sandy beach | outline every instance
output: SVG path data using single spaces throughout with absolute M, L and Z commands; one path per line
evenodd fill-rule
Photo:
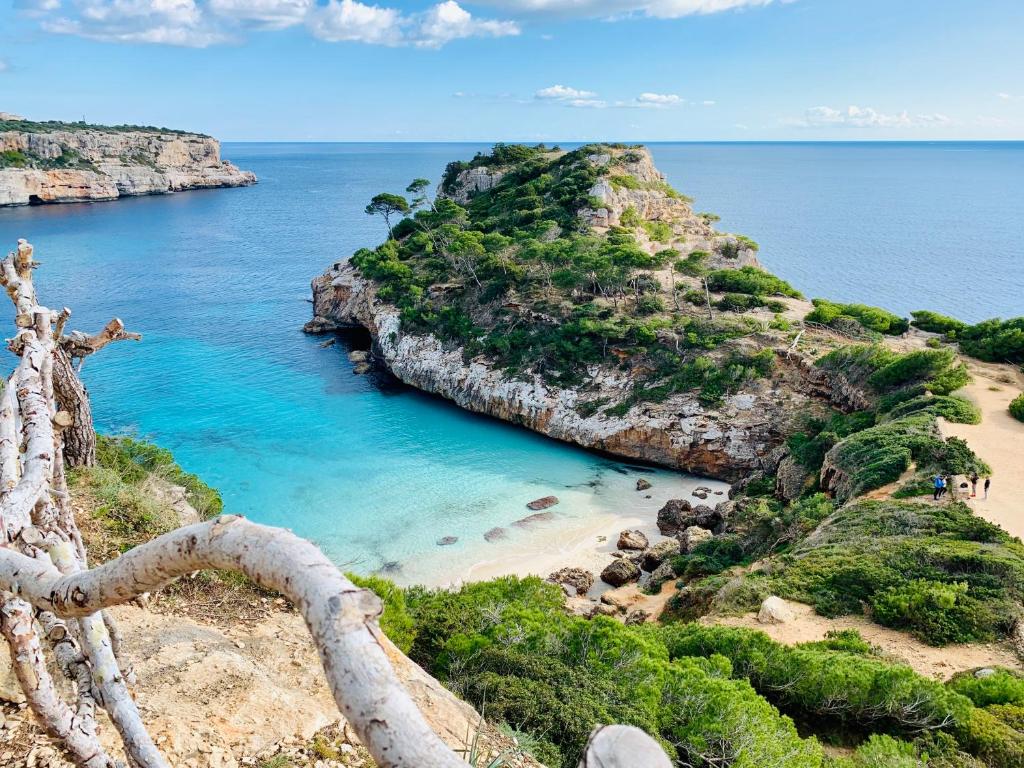
M 954 424 L 939 418 L 940 427 L 945 437 L 954 436 L 964 439 L 978 455 L 992 467 L 992 484 L 988 499 L 983 498 L 982 483 L 979 483 L 978 496 L 972 499 L 958 494 L 958 498 L 967 502 L 978 515 L 1001 526 L 1012 535 L 1024 538 L 1024 425 L 1009 414 L 1008 405 L 1024 388 L 1024 376 L 1012 366 L 988 364 L 970 360 L 970 368 L 975 380 L 958 393 L 973 401 L 982 410 L 982 423 L 977 425 Z

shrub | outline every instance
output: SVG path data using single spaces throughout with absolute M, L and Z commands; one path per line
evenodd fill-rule
M 708 271 L 704 265 L 709 256 L 708 252 L 702 251 L 693 251 L 687 255 L 684 259 L 680 259 L 674 262 L 674 268 L 682 274 L 697 277 L 704 275 Z
M 1024 393 L 1023 393 L 1012 400 L 1008 409 L 1010 414 L 1019 421 L 1024 422 Z
M 389 580 L 375 576 L 361 576 L 349 573 L 348 578 L 357 586 L 373 591 L 383 602 L 383 612 L 380 618 L 380 626 L 388 638 L 404 653 L 410 653 L 416 633 L 413 620 L 407 609 L 404 591 Z
M 852 318 L 865 328 L 874 332 L 892 335 L 898 335 L 904 333 L 909 327 L 909 321 L 881 308 L 860 304 L 844 304 L 832 302 L 825 299 L 816 298 L 812 300 L 815 307 L 805 318 L 806 321 L 830 325 L 842 317 Z
M 974 620 L 979 619 L 976 602 L 967 599 L 968 584 L 960 582 L 946 583 L 922 579 L 916 579 L 875 594 L 871 602 L 875 619 L 881 624 L 896 628 L 909 628 L 917 636 L 934 644 L 967 642 L 985 637 L 988 632 Z
M 954 318 L 927 310 L 911 311 L 912 319 L 911 324 L 924 331 L 946 335 L 951 334 L 955 335 L 966 328 L 967 324 Z
M 1007 320 L 991 319 L 964 329 L 958 333 L 961 351 L 976 358 L 993 362 L 1006 362 L 1018 364 L 1024 363 L 1024 316 Z
M 973 754 L 983 759 L 993 768 L 1018 768 L 1024 764 L 1024 734 L 1001 721 L 993 714 L 983 709 L 975 708 L 970 710 L 966 719 L 958 723 L 954 731 L 957 740 Z
M 25 154 L 17 150 L 5 150 L 0 153 L 0 168 L 24 168 L 28 166 L 29 160 Z
M 723 269 L 713 271 L 707 275 L 708 285 L 711 290 L 747 294 L 758 296 L 780 295 L 799 298 L 801 294 L 785 281 L 765 271 L 752 266 L 746 266 L 739 269 Z
M 940 416 L 953 423 L 976 424 L 981 423 L 981 413 L 978 407 L 964 398 L 959 397 L 922 395 L 900 403 L 887 413 L 887 417 L 892 418 L 900 418 L 912 413 L 925 412 Z
M 958 673 L 949 681 L 948 686 L 953 690 L 971 699 L 977 707 L 987 707 L 993 704 L 1007 704 L 1024 707 L 1024 676 L 1019 672 L 997 667 L 991 674 L 978 676 L 975 672 L 969 671 Z
M 953 350 L 946 349 L 940 350 L 927 349 L 914 351 L 901 355 L 887 365 L 878 370 L 869 377 L 868 382 L 876 391 L 887 391 L 906 384 L 927 381 L 950 367 L 954 360 Z

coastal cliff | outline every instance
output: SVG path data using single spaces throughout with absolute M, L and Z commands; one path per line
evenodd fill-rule
M 367 275 L 355 260 L 337 263 L 312 282 L 314 319 L 305 327 L 311 333 L 362 326 L 373 338 L 375 359 L 405 383 L 446 398 L 467 409 L 490 415 L 583 447 L 733 482 L 758 470 L 773 473 L 786 455 L 785 441 L 807 418 L 859 405 L 857 393 L 787 349 L 787 334 L 771 327 L 772 311 L 716 312 L 712 325 L 701 319 L 708 309 L 679 301 L 678 293 L 703 285 L 699 279 L 658 263 L 668 246 L 699 257 L 701 273 L 759 269 L 755 245 L 747 238 L 715 232 L 710 215 L 693 213 L 689 200 L 670 188 L 644 148 L 617 149 L 598 147 L 581 153 L 566 173 L 582 167 L 591 175 L 574 218 L 590 237 L 620 239 L 628 227 L 632 260 L 651 259 L 650 270 L 628 276 L 636 297 L 596 298 L 606 323 L 630 301 L 639 307 L 623 320 L 634 334 L 645 334 L 643 347 L 630 338 L 604 339 L 605 351 L 566 372 L 561 362 L 555 376 L 541 364 L 510 366 L 508 348 L 497 338 L 491 355 L 476 342 L 487 332 L 507 337 L 528 325 L 544 330 L 574 324 L 583 292 L 556 301 L 548 286 L 506 291 L 499 301 L 468 297 L 487 285 L 477 270 L 467 278 L 449 274 L 444 281 L 429 278 L 423 293 L 441 315 L 447 306 L 465 306 L 474 328 L 463 340 L 417 321 L 388 284 Z M 450 202 L 473 211 L 488 197 L 506 192 L 517 182 L 517 168 L 479 166 L 451 171 L 441 187 L 436 210 Z M 540 240 L 555 244 L 567 238 L 565 223 L 547 230 Z M 678 306 L 662 319 L 646 311 L 644 301 L 661 309 L 672 300 Z M 583 344 L 586 332 L 569 331 L 566 338 L 544 344 Z M 677 373 L 695 368 L 705 372 L 689 384 L 676 382 Z M 721 302 L 722 291 L 696 296 L 697 303 Z M 645 299 L 641 292 L 670 294 L 676 298 Z M 669 360 L 651 358 L 665 344 Z M 588 249 L 592 241 L 576 239 L 573 248 Z M 515 247 L 501 241 L 503 259 Z M 757 365 L 770 370 L 765 376 L 752 372 Z M 497 234 L 511 231 L 491 224 Z M 551 163 L 565 162 L 553 153 Z
M 192 189 L 245 186 L 256 183 L 256 175 L 220 158 L 220 142 L 208 136 L 153 128 L 87 126 L 71 123 L 41 123 L 10 119 L 0 121 L 0 206 L 112 200 L 122 196 L 161 194 Z

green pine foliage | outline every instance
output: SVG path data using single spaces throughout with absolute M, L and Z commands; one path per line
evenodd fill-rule
M 1019 421 L 1024 422 L 1024 394 L 1021 394 L 1012 400 L 1008 408 L 1009 411 L 1012 416 Z
M 812 300 L 815 307 L 806 317 L 807 321 L 829 325 L 834 324 L 840 317 L 852 318 L 867 330 L 883 334 L 898 335 L 906 332 L 909 328 L 909 321 L 881 308 L 860 304 L 845 304 L 833 302 L 825 299 L 817 298 Z

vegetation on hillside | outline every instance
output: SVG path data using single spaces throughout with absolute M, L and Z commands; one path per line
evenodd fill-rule
M 698 391 L 702 402 L 712 405 L 753 378 L 771 375 L 773 355 L 744 353 L 730 342 L 765 328 L 744 312 L 764 306 L 785 309 L 770 296 L 799 296 L 787 283 L 755 267 L 708 272 L 710 289 L 725 292 L 716 317 L 707 317 L 705 294 L 694 277 L 705 273 L 706 252 L 692 250 L 683 255 L 684 237 L 673 230 L 674 221 L 644 221 L 633 208 L 623 212 L 620 225 L 600 234 L 585 226 L 579 213 L 603 207 L 589 192 L 603 175 L 618 185 L 646 185 L 627 173 L 626 167 L 640 157 L 632 147 L 589 145 L 567 153 L 541 146 L 497 145 L 492 153 L 449 166 L 441 187 L 451 190 L 461 170 L 498 166 L 505 174 L 494 188 L 474 195 L 464 207 L 445 196 L 431 201 L 425 194 L 426 180 L 417 180 L 406 190 L 413 198 L 383 193 L 375 197 L 366 212 L 385 214 L 391 237 L 378 248 L 358 250 L 351 262 L 378 283 L 378 297 L 399 307 L 405 329 L 427 331 L 460 346 L 468 357 L 485 356 L 514 375 L 539 375 L 556 384 L 573 385 L 586 381 L 588 367 L 599 363 L 634 373 L 635 389 L 623 402 L 583 405 L 615 416 L 637 402 L 662 400 L 677 392 Z M 682 199 L 662 182 L 658 191 Z M 597 154 L 611 159 L 603 165 L 591 159 Z M 411 214 L 395 224 L 394 216 Z
M 85 131 L 114 132 L 141 132 L 178 135 L 200 136 L 205 137 L 207 135 L 162 127 L 125 124 L 111 125 L 94 124 L 83 121 L 48 121 L 14 120 L 6 119 L 0 121 L 0 132 L 46 133 L 60 131 L 72 132 Z
M 37 155 L 31 152 L 24 152 L 16 150 L 5 150 L 0 153 L 0 169 L 10 168 L 17 169 L 38 169 L 47 170 L 68 169 L 97 170 L 93 164 L 79 155 L 76 151 L 66 147 L 57 158 L 48 158 Z

